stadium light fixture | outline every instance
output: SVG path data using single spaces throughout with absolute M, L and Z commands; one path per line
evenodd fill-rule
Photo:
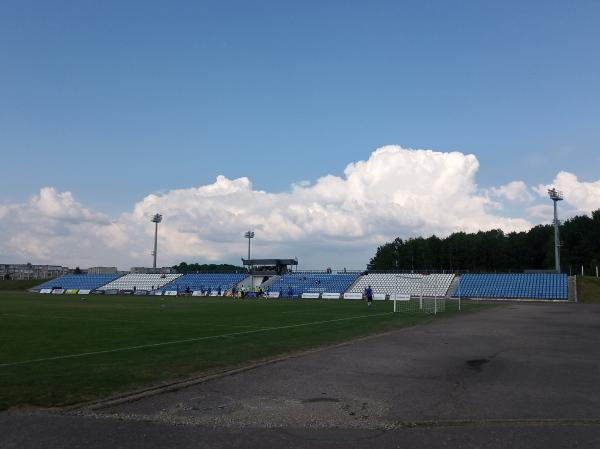
M 552 189 L 548 189 L 548 193 L 550 198 L 553 202 L 554 210 L 554 217 L 553 224 L 554 222 L 555 245 L 555 269 L 558 274 L 561 270 L 560 265 L 560 248 L 559 225 L 560 225 L 557 214 L 557 202 L 563 200 L 563 193 L 557 190 L 553 187 Z
M 152 251 L 153 259 L 153 266 L 154 270 L 156 268 L 157 252 L 157 236 L 158 224 L 162 222 L 163 215 L 157 213 L 151 218 L 151 222 L 155 223 L 155 227 L 154 246 L 154 250 Z

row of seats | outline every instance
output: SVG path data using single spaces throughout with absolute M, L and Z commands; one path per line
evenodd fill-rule
M 73 289 L 78 290 L 93 290 L 113 281 L 121 276 L 117 274 L 82 275 L 69 274 L 44 283 L 36 287 L 34 290 L 38 291 L 44 289 L 62 289 L 69 290 Z
M 361 277 L 352 287 L 351 292 L 362 293 L 369 285 L 374 293 L 387 294 L 407 294 L 413 296 L 417 296 L 421 295 L 429 297 L 440 296 L 445 296 L 449 289 L 454 278 L 454 274 L 432 274 L 428 275 L 414 274 L 374 273 L 370 273 Z
M 97 289 L 104 290 L 153 290 L 158 289 L 182 276 L 181 274 L 143 274 L 137 273 L 135 274 L 129 274 L 119 278 L 100 287 Z
M 193 291 L 220 291 L 222 292 L 230 289 L 246 278 L 248 274 L 186 274 L 169 283 L 162 287 L 162 291 L 176 291 L 180 292 Z
M 298 272 L 285 274 L 270 285 L 269 291 L 278 291 L 284 296 L 296 296 L 305 293 L 320 293 L 324 292 L 335 293 L 344 293 L 355 282 L 359 275 L 358 273 L 338 273 L 334 274 L 330 273 Z
M 563 300 L 568 299 L 568 280 L 566 274 L 550 273 L 534 273 L 530 274 L 466 274 L 460 277 L 459 281 L 453 293 L 453 297 L 469 297 L 511 299 L 540 299 Z
M 362 293 L 369 285 L 375 294 L 409 294 L 413 296 L 445 296 L 454 278 L 454 274 L 434 274 L 428 275 L 412 274 L 372 273 L 359 277 L 359 273 L 335 273 L 294 272 L 286 274 L 271 284 L 267 291 L 277 292 L 284 296 L 297 296 L 306 293 Z M 67 275 L 44 283 L 34 289 L 38 291 L 45 289 L 86 290 L 153 290 L 185 292 L 203 290 L 226 291 L 243 280 L 247 274 L 131 274 L 120 277 L 114 274 L 101 275 Z M 566 274 L 542 273 L 533 274 L 466 274 L 461 276 L 452 296 L 471 297 L 519 299 L 568 299 L 568 283 Z

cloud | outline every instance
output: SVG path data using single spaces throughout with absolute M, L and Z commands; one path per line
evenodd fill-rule
M 59 192 L 51 187 L 43 187 L 38 194 L 31 197 L 25 204 L 0 204 L 0 232 L 5 238 L 0 241 L 0 256 L 5 263 L 29 261 L 56 263 L 83 261 L 90 261 L 99 253 L 103 250 L 104 244 L 97 245 L 96 230 L 110 224 L 108 217 L 102 213 L 94 212 L 77 202 L 70 192 Z
M 45 187 L 40 190 L 39 195 L 32 197 L 29 202 L 30 209 L 33 209 L 37 214 L 46 218 L 64 222 L 78 223 L 89 222 L 97 222 L 106 223 L 107 219 L 103 214 L 95 213 L 84 207 L 75 201 L 71 192 L 57 192 L 53 187 Z
M 494 187 L 490 189 L 491 193 L 496 197 L 504 199 L 510 202 L 521 203 L 528 203 L 534 200 L 534 198 L 525 182 L 521 181 L 513 181 L 505 185 L 498 187 Z
M 565 171 L 560 171 L 557 175 L 552 183 L 547 185 L 539 185 L 536 190 L 540 196 L 547 197 L 547 190 L 554 187 L 563 192 L 564 196 L 564 201 L 570 208 L 573 212 L 581 214 L 589 214 L 594 210 L 600 208 L 600 180 L 593 182 L 581 182 L 576 175 Z
M 548 204 L 539 204 L 534 206 L 527 208 L 527 214 L 530 219 L 540 222 L 552 222 L 553 218 L 553 206 Z
M 74 265 L 119 265 L 122 269 L 135 265 L 148 265 L 154 229 L 149 217 L 158 212 L 165 216 L 159 227 L 159 264 L 173 264 L 181 261 L 224 262 L 238 263 L 247 250 L 243 235 L 248 228 L 256 231 L 252 254 L 259 257 L 299 257 L 303 268 L 344 267 L 363 268 L 374 253 L 377 245 L 396 237 L 437 234 L 442 236 L 458 230 L 471 232 L 483 229 L 500 228 L 506 231 L 528 229 L 532 224 L 525 219 L 499 216 L 498 203 L 489 199 L 488 191 L 478 188 L 475 178 L 480 165 L 476 157 L 458 152 L 404 149 L 398 146 L 385 146 L 374 151 L 368 159 L 348 164 L 342 176 L 326 175 L 313 182 L 290 182 L 290 191 L 274 193 L 254 189 L 249 178 L 230 179 L 219 175 L 213 184 L 150 194 L 134 205 L 131 211 L 111 219 L 78 203 L 70 192 L 59 192 L 47 186 L 25 204 L 0 204 L 0 213 L 6 216 L 0 224 L 0 231 L 10 237 L 0 242 L 0 254 L 34 262 L 46 261 Z M 527 188 L 518 180 L 496 189 L 498 197 L 507 200 L 522 199 Z

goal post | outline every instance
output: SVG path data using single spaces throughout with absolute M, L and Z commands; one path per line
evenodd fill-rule
M 400 307 L 398 307 L 398 302 L 402 303 L 401 304 L 401 305 L 406 304 L 411 301 L 411 296 L 406 294 L 393 294 L 389 296 L 391 297 L 390 298 L 393 302 L 393 311 L 396 312 L 400 311 Z
M 445 311 L 445 297 L 435 295 L 432 297 L 424 296 L 424 284 L 429 281 L 423 275 L 403 275 L 397 274 L 395 278 L 394 292 L 390 293 L 390 298 L 393 302 L 393 312 L 414 313 L 423 313 L 436 315 Z M 408 291 L 402 291 L 399 285 L 399 279 L 406 279 L 414 282 L 418 282 L 418 288 L 408 288 Z

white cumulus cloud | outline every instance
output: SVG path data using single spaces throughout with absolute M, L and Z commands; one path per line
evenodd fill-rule
M 404 149 L 398 146 L 385 146 L 374 151 L 368 159 L 348 164 L 342 176 L 326 175 L 313 182 L 290 183 L 290 191 L 275 193 L 253 189 L 251 180 L 245 177 L 234 179 L 218 176 L 213 184 L 150 194 L 133 206 L 131 211 L 111 219 L 78 203 L 70 192 L 59 192 L 51 188 L 44 188 L 26 204 L 0 204 L 0 231 L 9 237 L 0 242 L 0 254 L 4 260 L 11 257 L 39 262 L 48 261 L 81 266 L 118 264 L 121 268 L 149 264 L 153 230 L 150 218 L 155 213 L 164 214 L 164 221 L 159 226 L 159 265 L 189 261 L 239 263 L 239 258 L 247 253 L 243 233 L 250 228 L 256 231 L 253 247 L 253 257 L 298 257 L 304 268 L 342 267 L 363 268 L 379 244 L 398 236 L 404 237 L 433 234 L 445 235 L 457 230 L 470 231 L 497 228 L 507 231 L 528 229 L 532 224 L 525 219 L 501 216 L 487 192 L 478 187 L 475 178 L 480 165 L 476 157 L 458 152 Z M 498 197 L 513 201 L 524 198 L 525 184 L 517 181 L 498 188 Z
M 502 199 L 504 199 L 510 202 L 523 203 L 528 203 L 534 200 L 534 197 L 525 182 L 521 181 L 514 181 L 499 187 L 494 187 L 490 189 L 493 195 Z
M 564 196 L 564 202 L 577 213 L 582 214 L 588 214 L 595 210 L 600 208 L 600 180 L 593 182 L 581 182 L 576 175 L 565 171 L 560 171 L 556 176 L 552 184 L 544 185 L 539 185 L 536 189 L 540 196 L 547 197 L 547 190 L 554 187 L 563 192 Z
M 33 196 L 25 203 L 0 204 L 0 232 L 4 237 L 0 242 L 0 258 L 4 263 L 30 261 L 39 262 L 74 263 L 90 261 L 103 252 L 104 246 L 97 238 L 96 232 L 110 223 L 109 218 L 104 214 L 92 211 L 76 201 L 70 192 L 59 192 L 51 187 L 43 187 L 38 194 Z

